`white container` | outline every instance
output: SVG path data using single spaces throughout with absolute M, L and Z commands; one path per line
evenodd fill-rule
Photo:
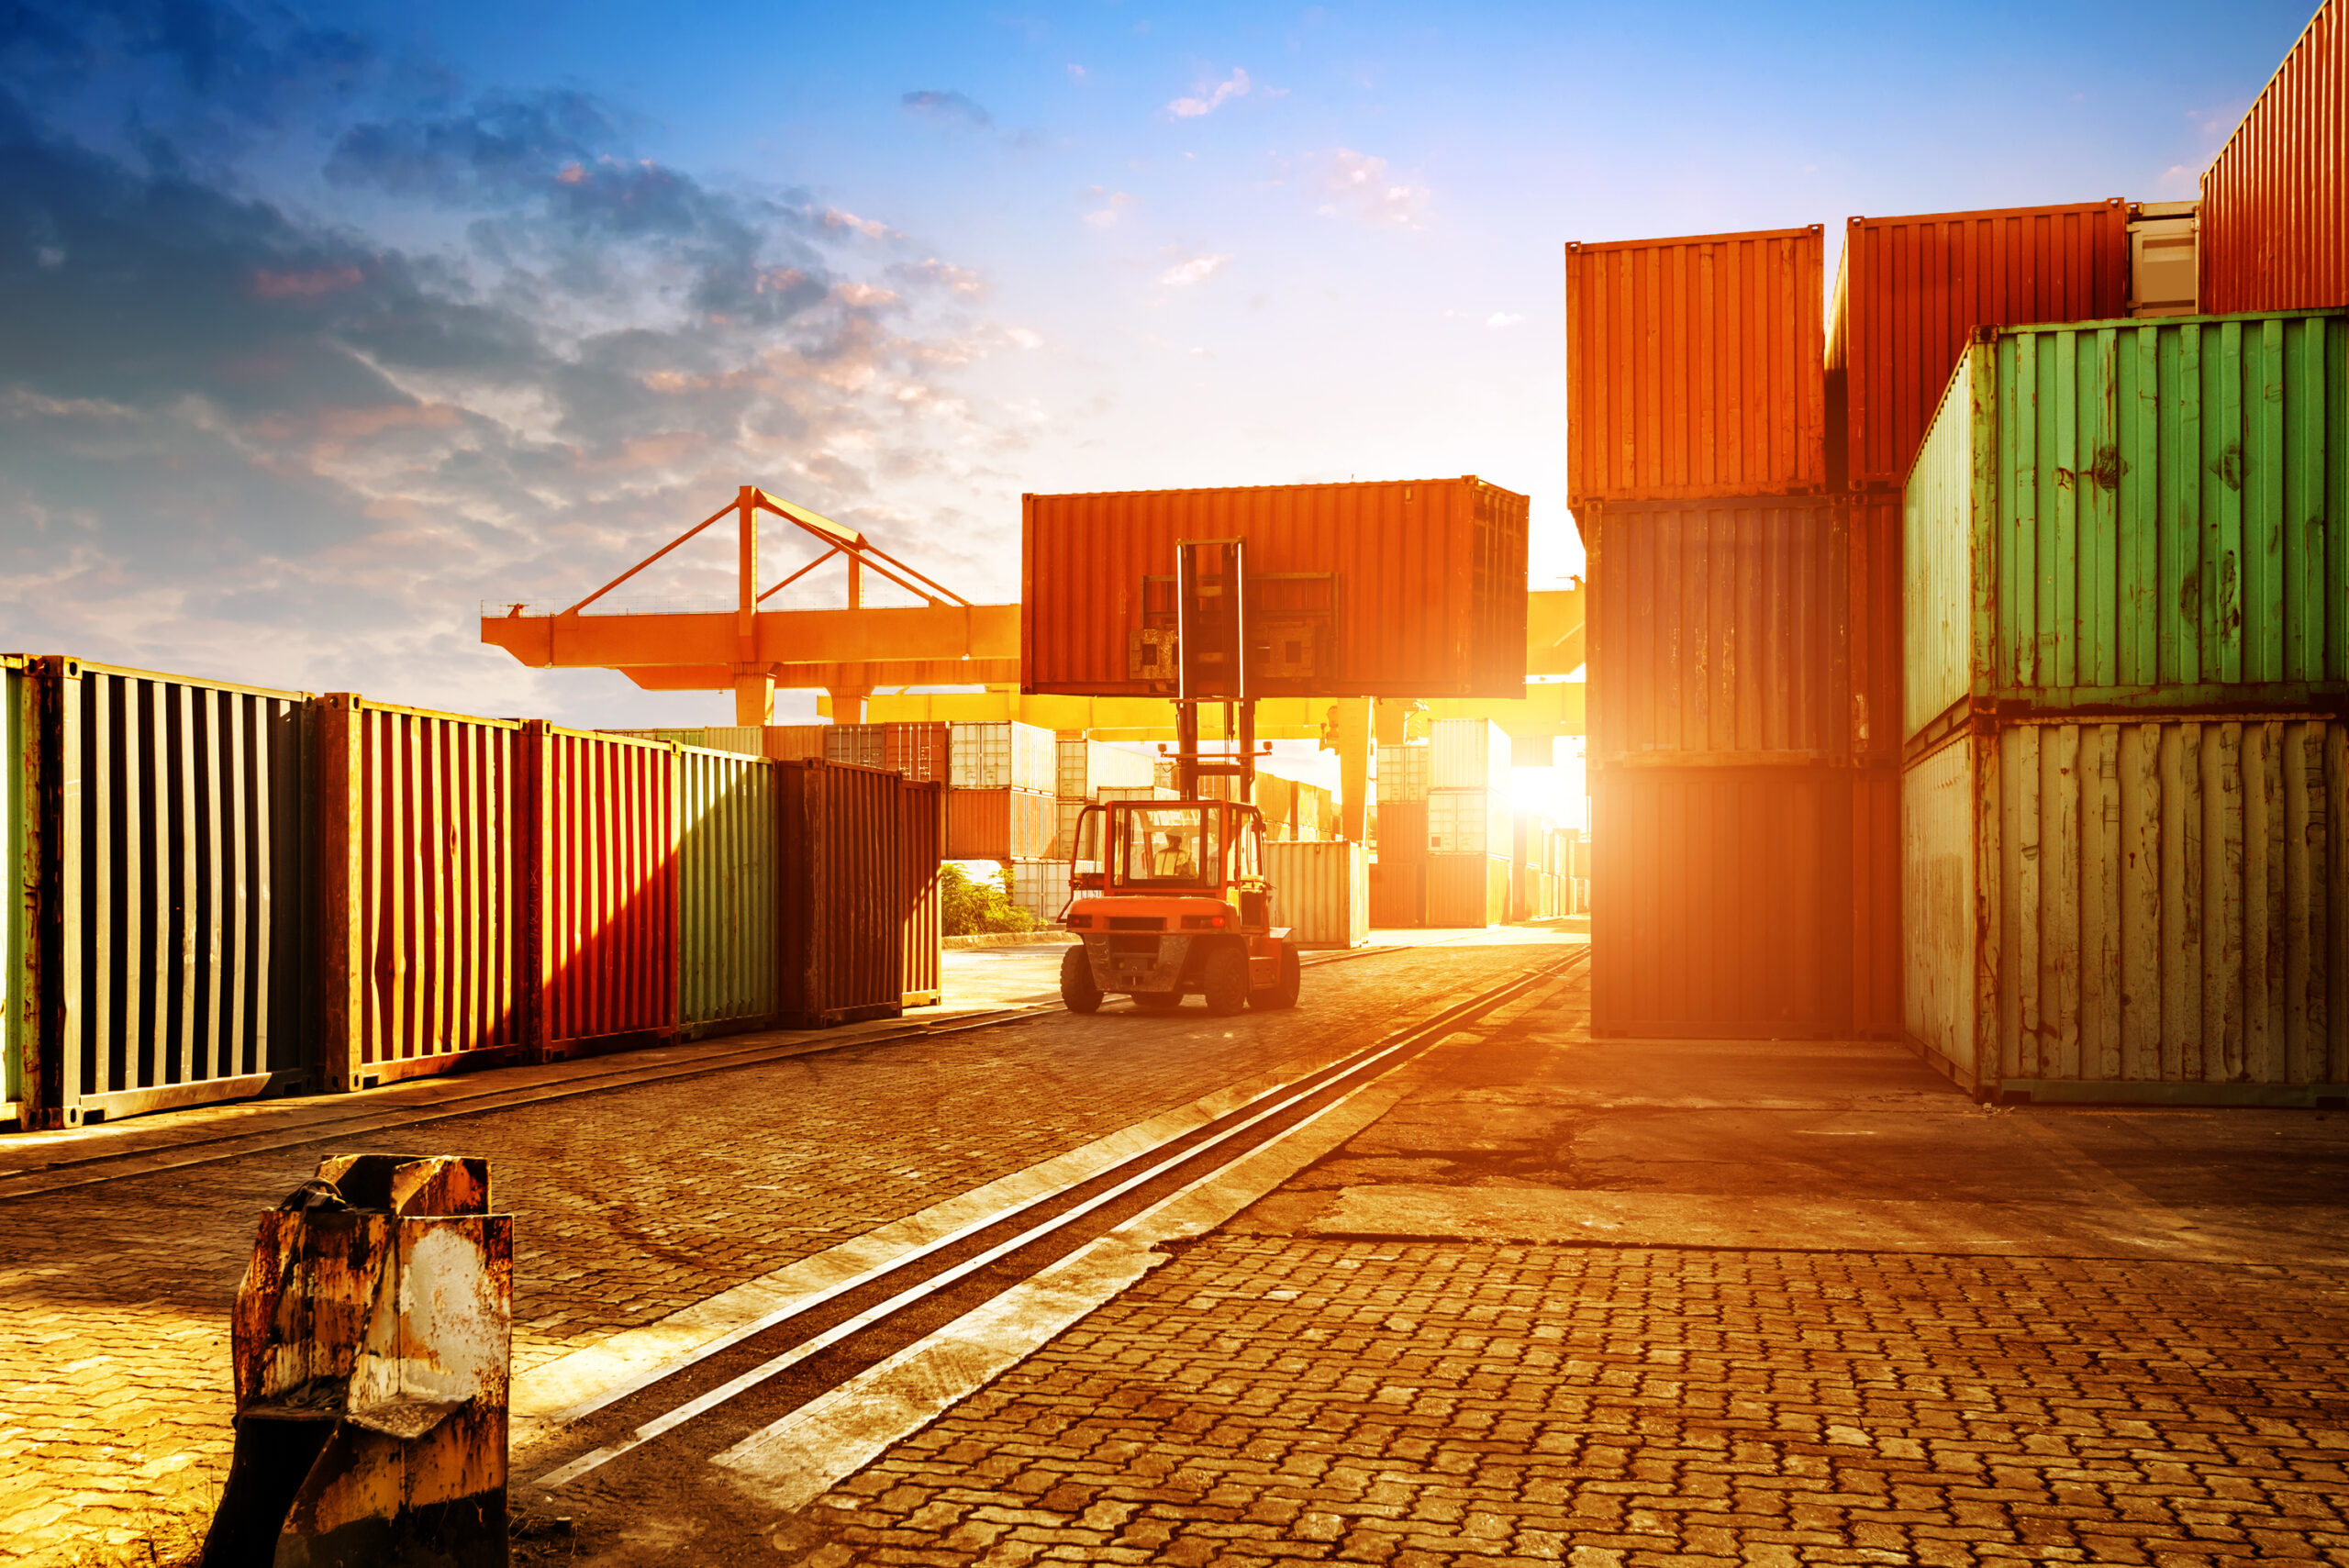
M 1146 786 L 1156 782 L 1152 758 L 1146 753 L 1113 744 L 1064 736 L 1057 739 L 1057 794 L 1063 798 L 1087 797 L 1102 787 Z
M 1145 784 L 1137 786 L 1118 786 L 1103 787 L 1097 792 L 1096 798 L 1099 801 L 1171 800 L 1178 798 L 1177 793 L 1171 787 L 1163 788 L 1153 784 Z
M 951 725 L 950 783 L 954 789 L 1018 789 L 1050 795 L 1056 793 L 1058 769 L 1057 739 L 1052 731 L 1021 722 L 957 722 Z
M 880 724 L 834 724 L 825 736 L 824 756 L 826 761 L 877 768 L 887 767 L 887 727 Z
M 1376 796 L 1384 801 L 1413 802 L 1426 799 L 1430 786 L 1431 747 L 1423 743 L 1378 748 L 1376 753 L 1377 773 Z
M 1511 765 L 1510 741 L 1506 731 L 1491 720 L 1470 718 L 1440 718 L 1431 725 L 1431 772 L 1429 782 L 1430 790 L 1465 789 L 1506 791 L 1508 784 Z
M 1273 892 L 1272 917 L 1275 927 L 1289 927 L 1291 940 L 1303 947 L 1348 948 L 1365 944 L 1369 934 L 1369 862 L 1365 845 L 1321 840 L 1318 842 L 1268 842 L 1264 847 L 1264 871 Z
M 1042 922 L 1057 924 L 1072 894 L 1068 886 L 1069 864 L 1063 860 L 1016 860 L 1008 862 L 1011 884 L 1010 901 Z
M 1498 856 L 1505 859 L 1510 854 L 1513 824 L 1506 795 L 1488 790 L 1432 790 L 1428 796 L 1428 849 L 1431 853 Z

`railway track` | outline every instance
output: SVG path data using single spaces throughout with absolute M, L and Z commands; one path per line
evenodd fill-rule
M 1004 1312 L 1000 1304 L 1107 1246 L 1149 1246 L 1152 1219 L 1354 1100 L 1453 1034 L 1495 1010 L 1568 974 L 1588 956 L 1579 948 L 1384 1036 L 1331 1063 L 1265 1088 L 1243 1104 L 1059 1188 L 1024 1198 L 751 1322 L 673 1360 L 647 1368 L 540 1421 L 517 1475 L 554 1513 L 595 1496 L 629 1497 L 677 1484 L 683 1475 L 760 1470 L 763 1455 L 827 1402 L 949 1336 L 955 1322 Z M 829 1472 L 785 1487 L 785 1507 L 837 1478 Z

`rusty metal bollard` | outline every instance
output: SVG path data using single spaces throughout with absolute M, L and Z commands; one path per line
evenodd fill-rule
M 486 1160 L 360 1155 L 322 1160 L 317 1176 L 261 1218 L 253 1253 L 239 1289 L 234 1317 L 235 1446 L 228 1479 L 203 1549 L 202 1568 L 362 1568 L 416 1563 L 497 1568 L 508 1562 L 506 1495 L 512 1267 L 511 1216 L 490 1214 L 490 1173 Z

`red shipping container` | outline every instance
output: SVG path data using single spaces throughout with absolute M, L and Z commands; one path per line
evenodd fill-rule
M 1904 673 L 1902 544 L 1903 500 L 1898 494 L 1856 498 L 1845 525 L 1848 543 L 1847 682 L 1850 705 L 1850 749 L 1856 762 L 1897 767 L 1900 757 Z
M 2210 315 L 2349 306 L 2349 4 L 2325 0 L 2201 180 L 2198 261 L 2198 310 Z
M 2118 318 L 2127 315 L 2127 213 L 2121 200 L 2039 207 L 1849 219 L 1829 326 L 1825 358 L 1830 378 L 1839 384 L 1848 481 L 1853 488 L 1901 484 L 1974 327 Z
M 1044 859 L 1049 856 L 1058 828 L 1056 797 L 1036 792 L 1005 789 L 953 789 L 946 792 L 946 859 L 997 861 Z
M 537 1061 L 562 1060 L 593 1047 L 643 1043 L 674 1035 L 677 1026 L 679 826 L 675 804 L 675 751 L 672 745 L 568 729 L 533 719 L 521 731 L 520 832 L 527 1043 Z
M 810 760 L 781 764 L 782 931 L 779 1007 L 785 1027 L 813 1029 L 896 1015 L 937 984 L 938 878 L 945 786 L 907 781 L 894 772 Z
M 1823 231 L 1816 225 L 1798 229 L 1568 245 L 1565 251 L 1567 343 L 1569 503 L 1577 511 L 1594 502 L 1780 495 L 1826 488 L 1826 403 L 1822 343 Z
M 1682 767 L 1598 770 L 1592 774 L 1592 1029 L 1609 1037 L 1771 1039 L 1848 1037 L 1853 1029 L 1853 771 L 1848 769 Z
M 1252 689 L 1260 695 L 1521 697 L 1525 671 L 1528 498 L 1470 477 L 1437 480 L 1027 496 L 1023 497 L 1023 691 L 1101 695 L 1170 695 L 1173 674 L 1143 662 L 1174 630 L 1173 575 L 1177 540 L 1245 539 Z
M 1592 760 L 1823 761 L 1848 755 L 1851 728 L 1846 693 L 1848 502 L 1823 496 L 1706 504 L 1611 505 L 1584 512 L 1589 577 L 1588 710 Z
M 1900 778 L 1896 769 L 1857 772 L 1853 778 L 1852 1033 L 1869 1039 L 1899 1039 L 1902 1032 L 1902 927 Z

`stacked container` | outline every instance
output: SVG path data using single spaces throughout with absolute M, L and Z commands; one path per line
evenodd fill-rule
M 948 803 L 947 856 L 952 859 L 1006 861 L 1045 858 L 1051 851 L 1060 825 L 1056 800 L 1059 769 L 1058 740 L 1052 730 L 1017 722 L 957 722 L 950 725 L 950 792 Z
M 2349 306 L 2349 162 L 2342 150 L 2349 141 L 2349 7 L 2340 0 L 2326 0 L 2202 178 L 2199 243 L 2200 309 L 2221 312 Z
M 1482 927 L 1508 920 L 1513 831 L 1508 799 L 1510 744 L 1508 733 L 1491 720 L 1442 717 L 1431 725 L 1431 782 L 1427 798 L 1426 917 L 1430 925 Z
M 1291 941 L 1304 948 L 1350 948 L 1366 943 L 1371 924 L 1368 883 L 1369 862 L 1366 848 L 1359 843 L 1327 840 L 1266 844 L 1264 872 L 1273 890 L 1273 924 L 1289 929 Z
M 2349 1095 L 2349 738 L 2340 714 L 2349 693 L 2348 479 L 2338 411 L 2349 405 L 2349 313 L 2120 320 L 1978 332 L 1954 373 L 1907 484 L 1906 754 L 1902 777 L 1905 1029 L 1932 1062 L 1984 1096 L 2302 1104 Z

